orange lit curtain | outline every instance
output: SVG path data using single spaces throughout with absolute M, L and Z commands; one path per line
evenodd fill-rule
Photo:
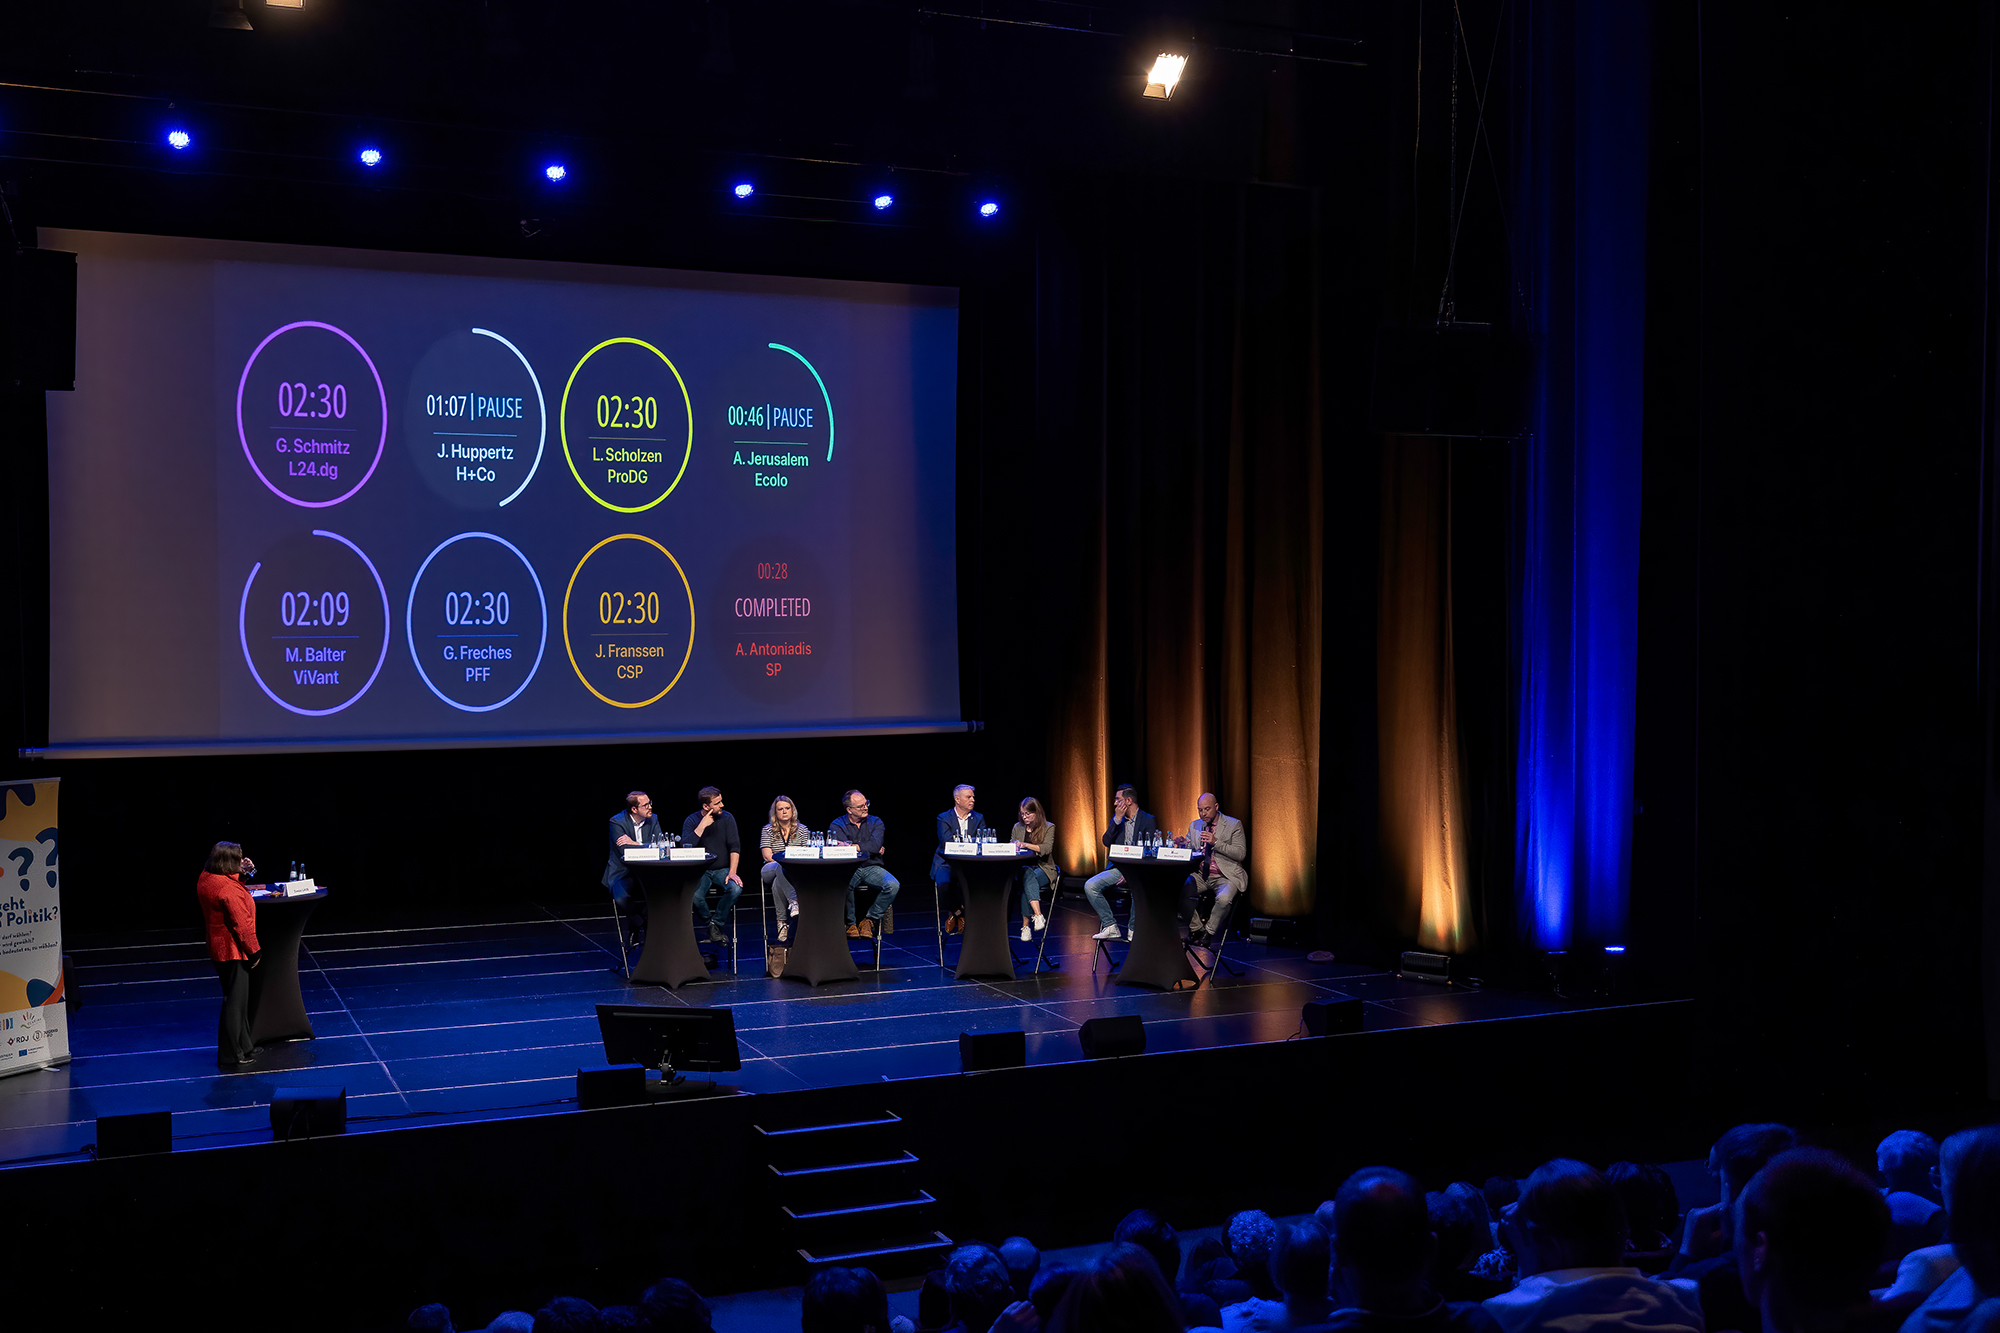
M 1456 953 L 1472 944 L 1472 915 L 1453 661 L 1451 565 L 1451 454 L 1446 439 L 1390 435 L 1383 442 L 1377 653 L 1378 745 L 1382 864 L 1400 933 L 1427 949 Z
M 1047 553 L 1065 637 L 1047 720 L 1060 857 L 1073 874 L 1098 867 L 1112 784 L 1130 780 L 1164 827 L 1185 832 L 1199 794 L 1209 789 L 1249 830 L 1251 901 L 1258 910 L 1299 916 L 1312 910 L 1318 831 L 1323 547 L 1317 201 L 1311 191 L 1169 183 L 1138 193 L 1126 183 L 1079 191 L 1067 214 L 1046 227 L 1038 247 L 1037 440 L 1066 530 Z

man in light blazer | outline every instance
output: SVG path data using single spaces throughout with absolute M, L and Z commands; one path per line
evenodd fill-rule
M 1223 930 L 1234 897 L 1247 889 L 1247 835 L 1240 820 L 1221 813 L 1215 794 L 1205 792 L 1198 797 L 1197 816 L 1188 836 L 1196 853 L 1193 872 L 1186 881 L 1184 908 L 1195 942 L 1200 943 Z M 1205 888 L 1213 888 L 1217 897 L 1205 924 L 1193 910 L 1198 893 Z

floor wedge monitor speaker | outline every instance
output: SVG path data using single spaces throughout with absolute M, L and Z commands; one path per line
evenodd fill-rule
M 1078 1035 L 1083 1054 L 1091 1059 L 1143 1054 L 1146 1048 L 1146 1038 L 1142 1020 L 1138 1016 L 1126 1015 L 1087 1020 L 1079 1029 Z

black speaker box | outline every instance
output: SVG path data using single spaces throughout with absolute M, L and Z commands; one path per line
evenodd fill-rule
M 1146 1048 L 1146 1039 L 1142 1019 L 1128 1015 L 1087 1020 L 1079 1029 L 1078 1035 L 1083 1054 L 1090 1059 L 1143 1054 Z
M 99 1159 L 142 1154 L 172 1152 L 171 1113 L 166 1110 L 142 1112 L 98 1117 L 96 1123 L 96 1154 Z
M 647 1101 L 646 1067 L 638 1064 L 624 1064 L 578 1069 L 576 1075 L 577 1099 L 582 1110 L 637 1104 Z
M 270 1111 L 274 1139 L 288 1140 L 344 1133 L 346 1121 L 345 1086 L 299 1086 L 273 1089 Z
M 1309 1002 L 1302 1007 L 1303 1024 L 1309 1037 L 1358 1033 L 1363 1030 L 1363 1002 L 1357 998 Z
M 76 254 L 0 244 L 0 389 L 73 390 L 75 386 L 75 352 L 77 260 Z
M 1024 1030 L 980 1033 L 962 1032 L 959 1037 L 962 1072 L 1024 1067 L 1027 1063 Z

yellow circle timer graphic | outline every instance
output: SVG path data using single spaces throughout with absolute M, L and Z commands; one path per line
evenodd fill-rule
M 693 430 L 691 400 L 679 370 L 658 348 L 636 337 L 616 337 L 601 342 L 585 353 L 566 382 L 559 412 L 560 439 L 570 470 L 584 492 L 603 507 L 626 514 L 644 512 L 666 498 L 679 485 L 691 457 Z M 677 460 L 672 451 L 676 442 L 682 447 Z
M 650 537 L 627 533 L 604 538 L 583 554 L 572 574 L 563 600 L 562 621 L 566 653 L 577 678 L 593 696 L 614 707 L 636 709 L 658 702 L 680 681 L 691 655 L 695 631 L 694 603 L 687 576 L 672 552 Z M 675 669 L 662 686 L 668 665 Z

